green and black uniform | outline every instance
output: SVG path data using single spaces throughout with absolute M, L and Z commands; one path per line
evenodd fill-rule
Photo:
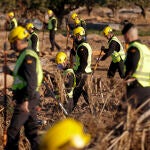
M 33 32 L 30 34 L 29 43 L 29 48 L 33 49 L 37 54 L 39 54 L 39 50 L 40 52 L 39 47 L 39 39 L 37 33 Z
M 117 70 L 118 70 L 120 77 L 123 78 L 124 76 L 124 65 L 125 53 L 122 46 L 120 42 L 117 38 L 118 37 L 113 36 L 108 42 L 108 49 L 106 49 L 104 50 L 105 54 L 101 59 L 101 60 L 105 60 L 107 57 L 111 56 L 112 58 L 112 60 L 108 70 L 107 77 L 110 78 L 114 77 Z
M 12 18 L 9 25 L 9 29 L 10 31 L 18 26 L 18 24 L 16 18 Z
M 13 99 L 16 100 L 16 104 L 9 128 L 8 127 L 7 134 L 7 138 L 8 138 L 5 150 L 18 150 L 19 140 L 21 127 L 24 126 L 25 135 L 28 139 L 30 141 L 32 150 L 34 150 L 38 149 L 38 138 L 37 129 L 38 131 L 37 122 L 37 116 L 36 107 L 39 103 L 40 96 L 38 91 L 39 87 L 41 84 L 43 76 L 42 70 L 38 56 L 33 50 L 30 50 L 24 49 L 20 54 L 17 60 L 16 65 L 13 72 L 14 81 L 12 86 L 13 94 Z M 23 112 L 21 108 L 20 109 L 21 104 L 25 101 L 29 101 L 29 112 Z
M 49 34 L 49 38 L 51 45 L 51 51 L 54 51 L 54 46 L 56 46 L 57 50 L 60 51 L 60 46 L 56 43 L 55 39 L 55 35 L 57 30 L 57 18 L 53 16 L 49 18 L 48 25 Z
M 131 42 L 127 51 L 127 56 L 125 62 L 125 77 L 126 79 L 135 78 L 136 80 L 131 83 L 127 85 L 127 99 L 132 98 L 130 97 L 134 95 L 137 97 L 135 98 L 133 97 L 130 101 L 133 107 L 137 107 L 150 97 L 150 71 L 149 67 L 150 57 L 150 50 L 147 46 L 143 44 L 138 40 Z M 149 107 L 150 109 L 150 104 Z
M 83 95 L 85 100 L 87 104 L 89 104 L 90 90 L 90 84 L 88 84 L 88 78 L 89 78 L 92 71 L 91 68 L 92 51 L 92 50 L 89 44 L 83 40 L 84 41 L 80 41 L 78 44 L 76 52 L 76 62 L 74 68 L 73 68 L 75 72 L 76 76 L 76 87 L 74 88 L 73 95 L 73 103 L 71 111 L 72 110 L 75 108 L 75 107 L 81 94 Z

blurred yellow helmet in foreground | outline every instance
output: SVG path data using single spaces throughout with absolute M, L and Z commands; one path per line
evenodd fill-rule
M 26 25 L 26 29 L 29 30 L 34 28 L 34 25 L 32 23 L 29 23 Z
M 49 129 L 43 137 L 41 143 L 41 150 L 67 150 L 70 148 L 74 148 L 79 149 L 83 148 L 89 144 L 90 140 L 90 136 L 89 134 L 85 134 L 83 128 L 82 124 L 79 122 L 70 118 L 69 118 L 62 120 L 57 123 L 51 128 Z
M 49 10 L 47 11 L 48 15 L 52 15 L 53 13 L 53 11 L 51 10 Z
M 16 40 L 22 40 L 29 37 L 29 34 L 26 29 L 21 26 L 19 26 L 15 28 L 9 33 L 8 38 L 9 42 L 12 43 Z
M 78 27 L 73 30 L 73 34 L 76 35 L 78 34 L 82 36 L 85 35 L 85 31 L 83 27 Z
M 56 56 L 56 62 L 57 64 L 61 64 L 65 62 L 67 60 L 67 56 L 66 53 L 62 52 L 58 52 Z
M 9 12 L 8 15 L 10 17 L 14 17 L 14 12 Z
M 71 17 L 72 17 L 73 20 L 78 16 L 77 13 L 72 13 Z
M 103 33 L 106 37 L 111 31 L 112 33 L 112 28 L 109 26 L 108 26 L 104 28 Z

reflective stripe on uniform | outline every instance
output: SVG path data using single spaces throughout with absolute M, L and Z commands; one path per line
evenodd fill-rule
M 86 65 L 85 72 L 87 73 L 91 73 L 92 71 L 91 66 L 92 52 L 91 46 L 87 43 L 81 43 L 77 48 L 77 52 L 78 50 L 81 46 L 85 46 L 87 48 L 88 52 L 87 67 Z M 76 60 L 76 64 L 75 62 L 74 70 L 77 70 L 80 64 L 80 59 L 77 53 L 76 54 L 76 58 L 75 56 Z
M 113 40 L 117 42 L 120 46 L 120 51 L 119 52 L 115 51 L 112 53 L 111 58 L 112 56 L 112 61 L 115 63 L 119 62 L 122 58 L 123 62 L 125 59 L 125 52 L 121 43 L 116 36 L 113 36 L 111 40 L 109 41 L 109 45 L 112 40 Z
M 64 79 L 65 77 L 68 73 L 72 73 L 74 77 L 74 80 L 73 87 L 72 87 L 70 92 L 66 93 L 69 98 L 73 98 L 73 91 L 76 85 L 76 77 L 74 72 L 73 69 L 67 69 L 66 71 L 65 69 L 63 76 L 64 74 Z
M 150 71 L 149 67 L 150 57 L 150 49 L 145 45 L 138 42 L 134 42 L 130 44 L 129 47 L 129 48 L 134 47 L 135 47 L 139 50 L 140 56 L 139 62 L 138 62 L 136 70 L 133 74 L 132 77 L 136 78 L 140 84 L 144 87 L 146 87 L 150 86 Z
M 31 39 L 32 35 L 36 35 L 38 40 L 37 43 L 36 48 L 36 52 L 37 52 L 41 51 L 39 49 L 39 40 L 38 36 L 34 31 L 30 36 L 29 41 L 28 39 L 29 47 L 32 48 L 32 43 Z
M 14 80 L 12 87 L 13 90 L 21 89 L 27 85 L 26 81 L 20 76 L 18 75 L 18 71 L 24 60 L 26 55 L 29 55 L 35 58 L 36 60 L 36 64 L 37 80 L 37 91 L 42 82 L 43 76 L 42 68 L 40 62 L 39 58 L 35 51 L 31 50 L 28 49 L 28 50 L 23 51 L 17 60 L 16 65 L 13 72 Z
M 54 16 L 50 18 L 48 22 L 48 29 L 50 30 L 54 29 L 53 28 L 52 20 L 55 19 L 56 20 L 56 24 L 54 25 L 56 25 L 54 30 L 56 31 L 57 29 L 57 20 Z

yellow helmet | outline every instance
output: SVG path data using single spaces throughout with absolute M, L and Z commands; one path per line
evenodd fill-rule
M 9 12 L 8 15 L 10 17 L 14 17 L 14 12 Z
M 35 26 L 31 23 L 27 23 L 26 28 L 28 30 L 35 28 L 33 27 Z
M 21 26 L 19 26 L 15 28 L 9 33 L 8 38 L 9 42 L 12 43 L 16 40 L 19 40 L 17 39 L 22 40 L 29 37 L 29 34 L 26 29 Z
M 73 20 L 76 20 L 74 19 L 78 16 L 77 13 L 72 13 L 71 17 L 72 17 Z
M 106 37 L 111 31 L 112 33 L 112 28 L 109 26 L 108 26 L 104 28 L 103 33 Z
M 47 11 L 48 15 L 52 15 L 53 13 L 53 11 L 51 10 L 49 10 Z
M 76 20 L 75 18 L 75 23 L 76 25 L 80 24 L 80 20 L 77 18 Z
M 79 149 L 83 148 L 89 144 L 90 140 L 90 135 L 85 133 L 84 134 L 83 126 L 81 123 L 73 119 L 69 118 L 62 120 L 57 123 L 44 134 L 41 143 L 41 150 L 62 150 L 60 149 L 66 150 L 70 147 L 74 148 Z
M 78 34 L 82 36 L 85 35 L 85 31 L 83 27 L 78 27 L 73 30 L 73 34 L 76 35 Z
M 67 57 L 66 53 L 62 52 L 58 52 L 56 56 L 56 62 L 57 64 L 61 64 L 65 62 L 67 58 Z

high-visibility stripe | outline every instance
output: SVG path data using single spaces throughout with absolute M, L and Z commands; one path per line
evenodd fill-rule
M 78 50 L 81 46 L 85 46 L 88 50 L 88 54 L 87 65 L 85 69 L 86 74 L 87 73 L 91 73 L 92 72 L 91 65 L 92 54 L 92 50 L 91 46 L 87 43 L 84 42 L 82 43 L 77 47 L 77 52 Z M 80 65 L 80 59 L 77 53 L 76 54 L 76 62 L 74 68 L 74 70 L 77 70 L 79 65 Z
M 149 65 L 150 59 L 150 49 L 145 45 L 138 42 L 134 42 L 130 44 L 129 47 L 129 48 L 134 47 L 136 47 L 138 50 L 140 54 L 140 58 L 138 63 L 137 66 L 136 70 L 133 74 L 132 77 L 136 78 L 140 84 L 144 87 L 146 87 L 150 86 L 150 69 Z
M 116 36 L 113 36 L 109 42 L 109 45 L 113 39 L 115 41 L 120 45 L 120 51 L 119 52 L 115 51 L 112 53 L 111 58 L 112 56 L 112 61 L 115 63 L 119 62 L 122 58 L 123 62 L 125 59 L 125 52 L 121 43 Z
M 17 60 L 16 65 L 13 72 L 14 80 L 12 87 L 13 90 L 21 89 L 27 85 L 26 81 L 20 76 L 18 75 L 18 71 L 25 58 L 26 55 L 29 55 L 35 58 L 36 60 L 36 65 L 37 81 L 37 89 L 36 89 L 37 91 L 42 82 L 43 76 L 42 68 L 40 62 L 39 58 L 35 51 L 27 49 L 28 50 L 24 50 L 21 54 Z
M 48 22 L 48 29 L 51 30 L 53 29 L 52 19 L 53 21 L 55 19 L 56 20 L 55 29 L 54 29 L 56 32 L 57 28 L 57 20 L 54 16 L 50 18 Z

